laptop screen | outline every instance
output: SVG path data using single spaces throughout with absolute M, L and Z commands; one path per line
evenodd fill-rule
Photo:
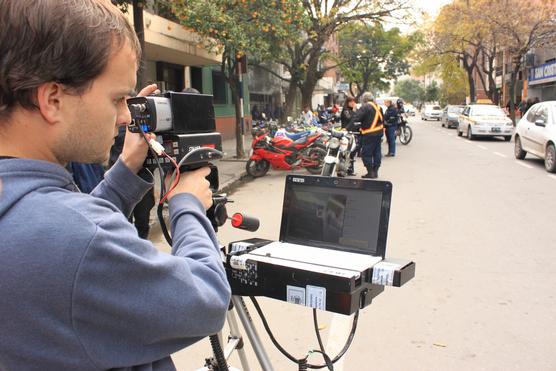
M 280 241 L 384 257 L 385 251 L 392 186 L 389 182 L 341 178 L 289 175 L 286 180 L 286 186 L 280 235 Z

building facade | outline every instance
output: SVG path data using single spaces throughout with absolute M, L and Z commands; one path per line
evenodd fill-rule
M 146 64 L 142 67 L 146 68 L 146 80 L 150 83 L 156 82 L 161 90 L 181 91 L 186 88 L 191 87 L 197 89 L 200 93 L 213 95 L 217 129 L 225 139 L 235 138 L 235 107 L 231 91 L 220 70 L 221 56 L 210 52 L 203 47 L 199 36 L 173 21 L 154 14 L 152 9 L 144 10 L 144 27 Z M 247 79 L 244 79 L 244 111 L 248 116 L 249 110 L 249 97 Z M 128 11 L 127 16 L 129 20 L 133 25 L 133 16 Z
M 528 61 L 530 66 L 527 70 L 527 98 L 538 98 L 542 101 L 552 100 L 556 100 L 556 50 L 553 45 L 552 47 L 540 48 L 531 53 Z

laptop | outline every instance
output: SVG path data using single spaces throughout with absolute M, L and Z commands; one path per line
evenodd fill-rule
M 389 216 L 391 202 L 392 186 L 391 182 L 371 180 L 314 176 L 288 175 L 286 181 L 279 240 L 251 251 L 249 255 L 256 260 L 280 259 L 286 262 L 308 264 L 331 268 L 362 272 L 385 258 Z

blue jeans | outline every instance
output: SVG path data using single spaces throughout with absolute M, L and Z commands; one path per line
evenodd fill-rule
M 388 149 L 388 153 L 394 155 L 395 155 L 396 149 L 396 134 L 395 132 L 397 128 L 397 125 L 390 125 L 392 126 L 387 126 L 386 137 L 387 135 Z
M 368 170 L 373 168 L 378 169 L 381 164 L 381 143 L 382 133 L 376 135 L 369 135 L 369 134 L 361 136 L 361 143 L 362 149 L 361 154 L 364 165 Z

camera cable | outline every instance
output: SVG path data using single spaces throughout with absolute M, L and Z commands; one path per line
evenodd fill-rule
M 337 356 L 332 359 L 324 352 L 324 348 L 322 343 L 322 339 L 319 340 L 319 345 L 322 350 L 312 350 L 308 353 L 318 353 L 322 355 L 325 360 L 325 364 L 317 365 L 307 363 L 307 356 L 302 359 L 298 359 L 286 351 L 278 342 L 274 336 L 258 302 L 254 296 L 249 296 L 261 320 L 266 331 L 275 347 L 287 358 L 293 362 L 299 364 L 299 370 L 308 369 L 321 369 L 326 367 L 330 370 L 333 370 L 333 364 L 337 362 L 347 351 L 351 345 L 356 331 L 359 314 L 359 309 L 355 312 L 350 332 L 347 340 L 344 346 Z M 317 332 L 317 338 L 320 338 L 320 334 L 318 334 L 318 325 L 316 319 L 316 313 L 314 313 L 314 318 L 315 328 Z

